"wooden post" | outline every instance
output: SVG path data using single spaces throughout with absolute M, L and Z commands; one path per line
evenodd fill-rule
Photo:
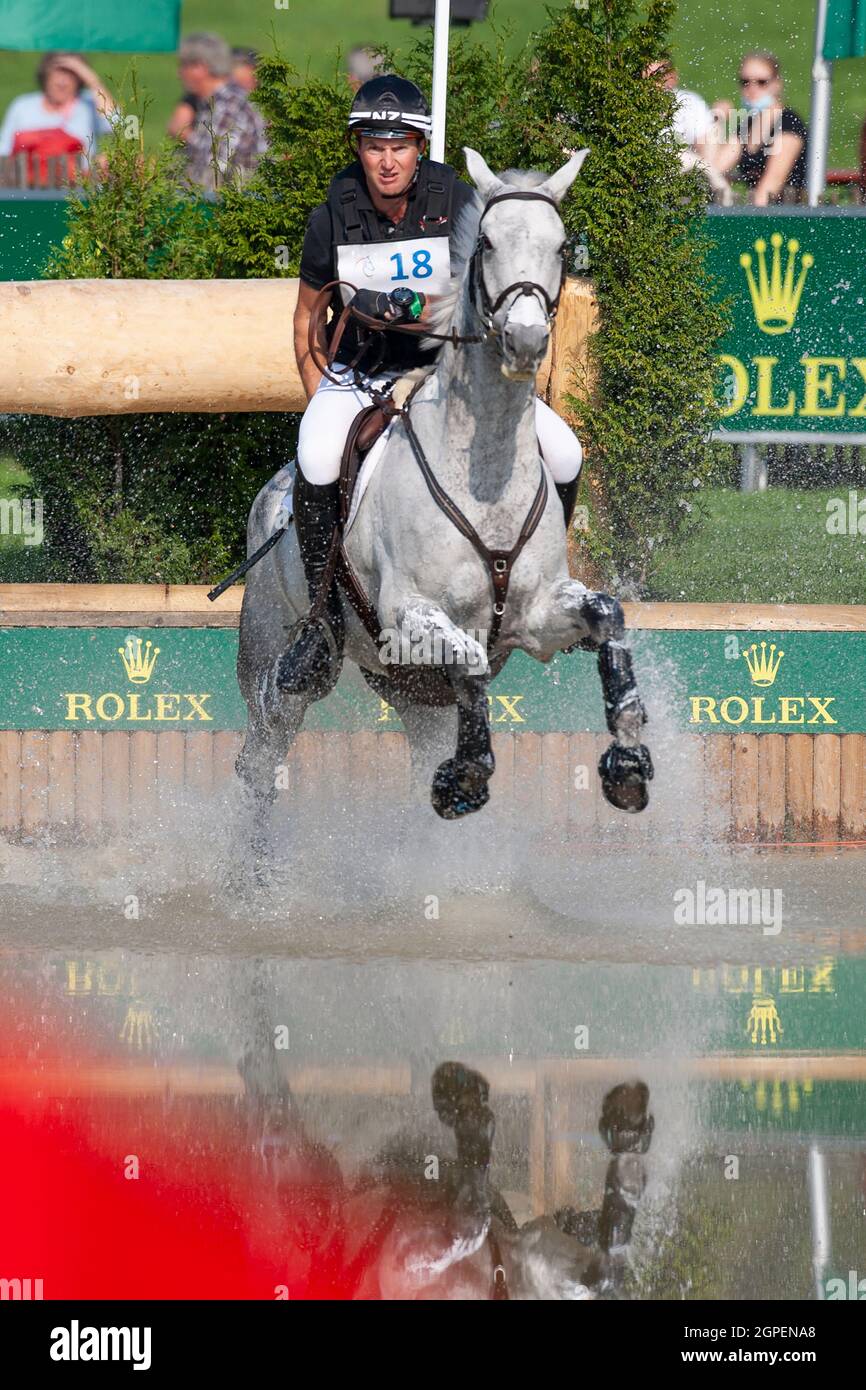
M 591 388 L 592 380 L 587 348 L 590 335 L 597 329 L 597 306 L 591 282 L 585 279 L 569 279 L 561 299 L 548 356 L 539 376 L 539 384 L 549 405 L 573 424 L 574 419 L 565 408 L 562 397 L 568 393 L 587 394 Z

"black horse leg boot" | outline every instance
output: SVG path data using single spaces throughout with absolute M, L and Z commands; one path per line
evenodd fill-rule
M 336 586 L 332 583 L 322 618 L 302 620 L 293 631 L 293 641 L 279 661 L 276 684 L 280 691 L 290 694 L 309 693 L 314 695 L 325 694 L 337 679 L 342 662 L 344 635 L 344 620 Z M 339 482 L 322 485 L 310 484 L 298 468 L 293 493 L 294 520 L 311 603 L 317 597 L 327 564 L 334 531 L 339 519 Z
M 569 529 L 574 511 L 579 485 L 579 476 L 569 482 L 555 484 L 556 491 L 563 507 L 566 531 Z

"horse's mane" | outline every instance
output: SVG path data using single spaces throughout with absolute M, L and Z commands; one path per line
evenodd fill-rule
M 448 288 L 437 300 L 431 310 L 429 325 L 433 332 L 448 332 L 454 323 L 460 301 L 464 277 L 478 238 L 479 223 L 485 205 L 477 191 L 473 191 L 473 196 L 460 212 L 454 224 L 450 240 L 451 260 L 453 271 Z M 517 189 L 533 189 L 544 183 L 549 175 L 533 170 L 509 169 L 497 175 L 502 182 Z M 422 340 L 423 346 L 436 346 L 436 340 Z

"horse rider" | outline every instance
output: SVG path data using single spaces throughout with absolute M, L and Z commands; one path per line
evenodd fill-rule
M 333 370 L 337 374 L 360 353 L 355 369 L 337 385 L 324 376 L 309 350 L 309 323 L 319 290 L 336 278 L 364 286 L 356 295 L 336 286 L 331 297 L 332 319 L 324 334 L 328 342 L 347 299 L 368 315 L 406 323 L 421 319 L 427 299 L 447 290 L 451 274 L 448 238 L 458 214 L 473 199 L 473 191 L 450 166 L 424 158 L 431 122 L 430 108 L 416 84 L 392 74 L 367 80 L 354 95 L 347 126 L 357 158 L 331 181 L 327 200 L 311 213 L 304 238 L 294 330 L 295 352 L 308 403 L 300 428 L 293 508 L 299 546 L 311 599 L 318 593 L 339 511 L 339 469 L 347 433 L 358 411 L 373 402 L 368 389 L 387 390 L 396 378 L 435 360 L 439 347 L 423 349 L 414 334 L 385 334 L 384 358 L 363 364 L 371 349 L 378 359 L 382 339 L 365 342 L 352 320 L 347 323 Z M 279 665 L 277 681 L 280 690 L 296 694 L 326 683 L 343 650 L 344 624 L 337 586 L 332 585 L 325 612 L 330 635 L 322 622 L 302 624 Z M 569 427 L 539 398 L 536 404 L 536 426 L 540 448 L 563 505 L 567 527 L 573 513 L 582 458 L 581 445 Z

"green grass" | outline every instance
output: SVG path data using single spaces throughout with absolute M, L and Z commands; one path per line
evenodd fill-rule
M 772 488 L 762 493 L 744 494 L 725 488 L 707 489 L 702 496 L 703 519 L 693 535 L 679 545 L 668 547 L 649 577 L 647 597 L 665 601 L 803 603 L 863 603 L 866 598 L 866 536 L 830 535 L 826 529 L 828 498 L 848 496 L 848 487 L 841 487 L 803 490 Z
M 684 84 L 700 92 L 709 101 L 724 97 L 738 105 L 737 62 L 746 48 L 769 47 L 779 55 L 785 77 L 787 102 L 809 120 L 809 75 L 813 40 L 814 0 L 760 0 L 757 5 L 740 0 L 726 6 L 711 0 L 683 0 L 673 33 L 673 54 Z M 214 29 L 234 44 L 247 44 L 270 52 L 274 36 L 282 52 L 301 69 L 322 75 L 334 72 L 338 45 L 344 53 L 357 44 L 386 42 L 398 48 L 412 37 L 412 26 L 406 21 L 390 21 L 387 0 L 292 0 L 288 10 L 274 8 L 273 0 L 185 0 L 183 11 L 183 32 Z M 863 59 L 835 65 L 830 164 L 839 167 L 855 167 L 859 132 L 866 108 Z M 142 85 L 153 97 L 149 123 L 152 137 L 162 130 L 179 91 L 173 54 L 145 54 L 136 61 Z M 496 24 L 513 26 L 510 48 L 521 44 L 529 32 L 545 23 L 545 5 L 538 0 L 496 0 L 493 17 Z M 4 110 L 14 96 L 33 89 L 38 55 L 0 52 L 0 109 Z M 114 90 L 121 86 L 131 55 L 90 54 L 94 66 Z M 478 37 L 492 37 L 490 21 L 471 30 Z

